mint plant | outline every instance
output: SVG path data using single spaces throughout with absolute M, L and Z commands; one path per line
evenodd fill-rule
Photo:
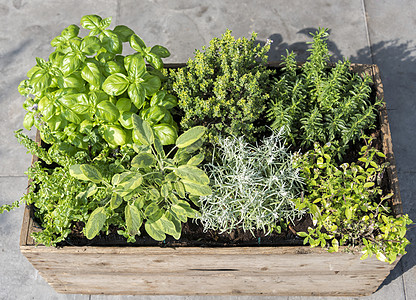
M 268 88 L 272 71 L 266 68 L 267 58 L 266 54 L 270 48 L 268 44 L 263 47 L 255 43 L 256 36 L 254 32 L 250 39 L 243 38 L 237 40 L 231 35 L 231 31 L 227 30 L 221 37 L 212 39 L 208 47 L 203 47 L 201 51 L 197 50 L 193 59 L 189 59 L 185 67 L 170 71 L 172 78 L 172 87 L 178 97 L 178 104 L 183 113 L 181 121 L 181 126 L 186 129 L 196 125 L 203 125 L 208 127 L 208 133 L 209 141 L 216 142 L 219 135 L 231 135 L 238 136 L 243 135 L 251 142 L 255 141 L 258 133 L 264 131 L 263 124 L 257 122 L 266 108 L 266 103 L 270 98 Z
M 371 103 L 369 99 L 371 90 L 371 78 L 367 75 L 351 73 L 349 60 L 337 62 L 333 67 L 329 68 L 329 53 L 327 45 L 328 34 L 327 29 L 321 29 L 314 34 L 309 58 L 306 63 L 299 67 L 294 53 L 288 53 L 287 57 L 283 57 L 283 74 L 275 81 L 273 97 L 268 109 L 268 118 L 272 123 L 271 128 L 278 128 L 285 127 L 288 140 L 297 147 L 311 148 L 315 142 L 327 143 L 327 142 L 339 141 L 339 156 L 345 152 L 351 143 L 358 141 L 363 131 L 375 128 L 376 113 L 379 102 Z
M 19 85 L 19 92 L 27 98 L 23 107 L 28 111 L 23 122 L 26 129 L 30 129 L 33 125 L 41 132 L 42 140 L 50 144 L 60 142 L 68 143 L 78 148 L 92 151 L 95 156 L 108 145 L 113 148 L 133 144 L 132 127 L 132 115 L 138 113 L 152 125 L 163 145 L 172 144 L 177 136 L 177 126 L 172 117 L 170 111 L 177 103 L 176 98 L 163 89 L 162 81 L 165 79 L 161 72 L 163 65 L 162 59 L 171 55 L 165 47 L 157 45 L 150 48 L 146 46 L 142 39 L 126 26 L 117 26 L 112 30 L 108 29 L 112 18 L 103 19 L 95 15 L 88 15 L 81 18 L 81 26 L 89 31 L 88 35 L 82 38 L 78 36 L 79 26 L 71 25 L 62 31 L 61 35 L 53 39 L 51 45 L 56 48 L 47 61 L 41 58 L 36 58 L 37 64 L 28 73 L 28 78 Z M 125 57 L 121 55 L 124 42 L 128 42 L 136 52 Z
M 246 142 L 243 137 L 220 137 L 218 145 L 215 149 L 217 159 L 204 166 L 211 181 L 212 195 L 200 197 L 200 209 L 201 213 L 198 219 L 203 225 L 205 230 L 211 229 L 223 232 L 229 232 L 240 227 L 245 231 L 262 230 L 267 234 L 274 230 L 281 231 L 280 225 L 285 224 L 299 218 L 305 213 L 305 209 L 297 209 L 292 200 L 299 196 L 302 189 L 302 178 L 299 173 L 300 170 L 294 167 L 294 155 L 289 152 L 282 138 L 282 131 L 272 133 L 272 135 L 264 139 L 260 145 L 254 146 Z
M 318 246 L 327 247 L 330 252 L 337 252 L 340 246 L 346 245 L 352 247 L 364 244 L 362 260 L 375 254 L 379 260 L 386 261 L 390 263 L 394 262 L 398 254 L 405 254 L 405 248 L 409 243 L 405 236 L 406 232 L 406 226 L 412 223 L 407 215 L 396 217 L 392 216 L 389 200 L 394 194 L 383 192 L 381 184 L 387 164 L 384 160 L 385 155 L 371 146 L 372 138 L 364 138 L 365 144 L 361 149 L 358 161 L 350 164 L 346 163 L 337 166 L 334 157 L 337 147 L 329 143 L 323 146 L 315 143 L 314 149 L 307 152 L 301 160 L 302 175 L 305 179 L 306 190 L 296 201 L 296 209 L 309 211 L 313 221 L 313 227 L 308 228 L 308 232 L 298 232 L 298 235 L 304 238 L 304 244 L 308 243 L 313 247 Z

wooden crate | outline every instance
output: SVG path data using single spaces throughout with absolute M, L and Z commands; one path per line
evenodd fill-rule
M 26 207 L 21 234 L 20 247 L 21 251 L 51 286 L 60 293 L 101 294 L 180 295 L 274 295 L 337 296 L 360 296 L 370 294 L 376 290 L 397 263 L 389 264 L 378 261 L 375 257 L 361 261 L 359 253 L 347 253 L 343 247 L 339 253 L 329 253 L 324 249 L 305 246 L 208 248 L 188 247 L 167 248 L 153 247 L 94 247 L 90 246 L 53 248 L 42 246 L 35 246 L 31 233 L 37 230 L 32 217 L 33 213 L 30 207 Z M 386 107 L 384 106 L 379 110 L 380 115 L 383 144 L 383 149 L 390 164 L 387 175 L 392 183 L 392 189 L 394 193 L 393 210 L 396 215 L 402 214 L 402 208 L 395 162 L 393 154 Z M 377 98 L 383 98 L 383 90 L 377 65 L 353 65 L 353 72 L 365 72 L 371 75 L 375 84 Z

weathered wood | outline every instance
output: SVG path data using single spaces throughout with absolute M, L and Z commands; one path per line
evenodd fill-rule
M 213 248 L 184 247 L 172 248 L 148 247 L 73 247 L 53 248 L 42 246 L 35 247 L 30 234 L 37 230 L 30 207 L 26 207 L 23 221 L 20 244 L 22 252 L 49 284 L 61 293 L 103 294 L 194 295 L 292 295 L 315 296 L 357 296 L 368 295 L 376 290 L 398 261 L 391 265 L 379 261 L 374 257 L 361 261 L 359 253 L 347 253 L 345 246 L 337 253 L 329 253 L 324 249 L 305 246 L 277 247 L 247 247 Z M 384 152 L 390 165 L 387 174 L 392 184 L 394 215 L 402 215 L 402 207 L 387 115 L 385 104 L 379 111 Z M 384 96 L 378 68 L 374 65 L 352 65 L 352 71 L 359 73 L 364 72 L 372 76 L 378 100 Z M 185 64 L 167 64 L 166 67 L 180 67 Z M 269 65 L 273 67 L 280 66 L 277 62 Z

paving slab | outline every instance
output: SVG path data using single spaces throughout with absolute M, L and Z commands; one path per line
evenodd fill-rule
M 414 41 L 416 37 L 414 16 L 416 3 L 410 0 L 388 1 L 370 0 L 338 1 L 320 0 L 316 1 L 284 0 L 243 1 L 215 0 L 208 2 L 196 1 L 136 1 L 132 0 L 56 1 L 1 0 L 0 6 L 0 103 L 4 107 L 0 111 L 0 162 L 0 204 L 12 202 L 20 197 L 27 184 L 27 179 L 22 175 L 30 163 L 30 157 L 13 137 L 13 131 L 21 127 L 24 111 L 21 107 L 24 100 L 17 91 L 17 86 L 25 77 L 27 70 L 34 65 L 36 56 L 46 58 L 52 49 L 49 45 L 50 40 L 70 24 L 77 23 L 84 14 L 97 14 L 104 17 L 113 16 L 113 26 L 122 24 L 130 27 L 144 39 L 148 45 L 160 44 L 167 47 L 173 55 L 166 62 L 184 62 L 213 37 L 219 37 L 228 27 L 236 37 L 249 37 L 252 31 L 258 32 L 257 40 L 262 44 L 268 39 L 273 40 L 270 56 L 270 60 L 279 60 L 286 49 L 296 51 L 299 60 L 305 60 L 307 44 L 310 40 L 308 33 L 314 31 L 319 27 L 331 28 L 330 45 L 334 60 L 349 56 L 353 62 L 366 63 L 374 62 L 380 65 L 392 129 L 394 148 L 397 160 L 405 210 L 416 220 L 416 212 L 414 202 L 415 187 L 413 150 L 416 143 L 414 134 L 416 102 L 412 100 L 416 92 L 414 84 L 416 77 Z M 0 299 L 139 299 L 144 300 L 175 299 L 222 299 L 244 300 L 253 299 L 352 299 L 348 298 L 314 297 L 188 296 L 111 296 L 59 295 L 50 287 L 20 253 L 18 246 L 23 209 L 0 215 L 0 264 L 2 268 L 0 275 Z M 412 245 L 408 253 L 396 267 L 380 289 L 373 295 L 362 299 L 416 299 L 414 287 L 416 250 Z M 414 231 L 408 237 L 414 241 Z

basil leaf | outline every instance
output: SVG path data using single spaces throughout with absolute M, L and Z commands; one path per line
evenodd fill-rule
M 144 42 L 140 37 L 135 34 L 132 34 L 129 41 L 131 48 L 142 54 L 144 54 L 144 50 L 146 47 L 145 43 Z
M 117 73 L 109 76 L 104 82 L 102 86 L 102 89 L 108 94 L 112 96 L 116 96 L 120 95 L 126 91 L 129 85 L 129 81 L 125 75 L 121 73 Z
M 140 212 L 136 206 L 132 205 L 128 204 L 130 205 L 126 205 L 125 210 L 125 215 L 127 230 L 129 234 L 133 236 L 139 233 L 140 228 L 142 224 L 142 218 Z
M 92 239 L 100 232 L 104 225 L 107 218 L 106 217 L 105 211 L 104 207 L 97 207 L 91 214 L 88 220 L 84 230 L 85 235 L 88 239 Z
M 102 18 L 100 16 L 94 15 L 87 15 L 82 17 L 80 22 L 82 27 L 86 29 L 93 30 L 101 29 L 100 28 Z
M 154 106 L 157 105 L 162 106 L 162 102 L 165 97 L 167 94 L 168 93 L 164 90 L 161 90 L 159 91 L 153 95 L 150 101 L 150 106 Z
M 109 30 L 105 30 L 103 35 L 101 39 L 102 46 L 109 52 L 114 54 L 118 54 L 122 53 L 122 43 L 119 38 L 118 35 Z
M 93 86 L 97 87 L 101 87 L 102 82 L 104 79 L 99 69 L 98 62 L 96 61 L 87 61 L 84 67 L 81 72 L 81 75 L 83 79 Z
M 99 27 L 103 30 L 110 26 L 112 19 L 112 17 L 108 17 L 100 21 Z
M 85 83 L 81 75 L 81 72 L 75 72 L 70 75 L 66 76 L 62 76 L 58 78 L 58 84 L 59 88 L 74 88 L 80 90 L 84 89 Z
M 55 114 L 56 112 L 56 108 L 54 104 L 54 100 L 49 98 L 49 97 L 44 96 L 39 102 L 38 105 L 38 109 L 41 113 L 43 117 L 43 120 L 47 121 L 52 118 Z
M 75 100 L 74 106 L 73 104 L 71 107 L 71 108 L 75 113 L 80 114 L 85 114 L 92 111 L 94 109 L 86 95 L 87 94 L 75 94 L 66 96 L 65 98 L 67 98 L 69 97 Z
M 121 112 L 129 112 L 131 108 L 131 100 L 127 98 L 121 98 L 117 100 L 116 105 L 117 109 Z
M 124 65 L 130 78 L 134 79 L 138 79 L 142 77 L 146 70 L 145 62 L 143 56 L 138 53 L 135 53 L 137 54 L 127 56 L 124 61 Z
M 93 36 L 87 36 L 83 38 L 80 46 L 80 50 L 86 55 L 92 55 L 97 52 L 101 49 L 101 45 L 100 41 L 97 37 Z
M 197 126 L 188 130 L 177 138 L 176 142 L 176 146 L 179 148 L 183 148 L 188 146 L 194 143 L 199 140 L 204 136 L 206 128 L 203 126 Z
M 23 126 L 28 130 L 32 130 L 31 129 L 34 124 L 34 116 L 33 112 L 29 112 L 25 114 L 23 122 Z
M 134 31 L 132 30 L 128 27 L 124 25 L 117 25 L 113 30 L 113 32 L 117 34 L 122 42 L 128 42 L 130 38 L 130 36 L 134 34 Z
M 163 63 L 161 58 L 157 55 L 153 53 L 147 53 L 145 57 L 146 57 L 146 59 L 149 63 L 149 64 L 155 68 L 155 69 L 160 70 L 163 68 Z
M 149 122 L 154 124 L 159 122 L 160 120 L 164 118 L 165 114 L 168 111 L 163 107 L 159 106 L 155 105 L 157 106 L 152 106 L 145 111 L 147 112 L 143 115 L 143 119 L 144 119 Z
M 128 94 L 131 100 L 136 107 L 136 108 L 141 109 L 145 101 L 146 93 L 146 92 L 143 86 L 139 84 L 133 83 L 129 86 L 128 90 Z
M 175 144 L 175 142 L 177 138 L 177 132 L 175 128 L 169 124 L 157 124 L 159 125 L 154 125 L 153 128 L 157 137 L 158 137 L 162 145 L 168 145 Z
M 148 122 L 142 119 L 137 115 L 133 114 L 132 118 L 133 122 L 133 128 L 140 142 L 145 145 L 149 145 L 154 143 L 154 136 L 153 131 Z
M 107 72 L 109 75 L 117 73 L 125 73 L 124 67 L 121 67 L 117 62 L 111 61 L 107 61 L 104 66 L 105 72 Z
M 150 97 L 151 96 L 159 90 L 161 86 L 161 82 L 159 77 L 153 75 L 147 74 L 146 74 L 142 76 L 143 80 L 141 83 L 141 85 L 145 88 L 146 92 L 146 96 Z
M 120 114 L 117 108 L 114 104 L 107 100 L 98 103 L 96 113 L 97 117 L 101 119 L 110 123 L 116 122 L 119 118 Z
M 161 58 L 166 58 L 170 56 L 170 52 L 165 47 L 158 45 L 156 45 L 151 48 L 150 53 L 152 53 L 160 57 Z
M 70 25 L 62 31 L 60 36 L 65 39 L 68 40 L 70 39 L 78 36 L 80 28 L 77 25 L 73 24 L 71 25 Z
M 70 122 L 77 124 L 80 124 L 82 121 L 81 117 L 79 116 L 68 107 L 66 109 L 61 112 L 61 114 L 64 118 Z
M 41 69 L 39 69 L 30 77 L 29 84 L 31 85 L 35 92 L 40 92 L 44 90 L 50 86 L 52 82 L 52 77 L 45 70 Z

